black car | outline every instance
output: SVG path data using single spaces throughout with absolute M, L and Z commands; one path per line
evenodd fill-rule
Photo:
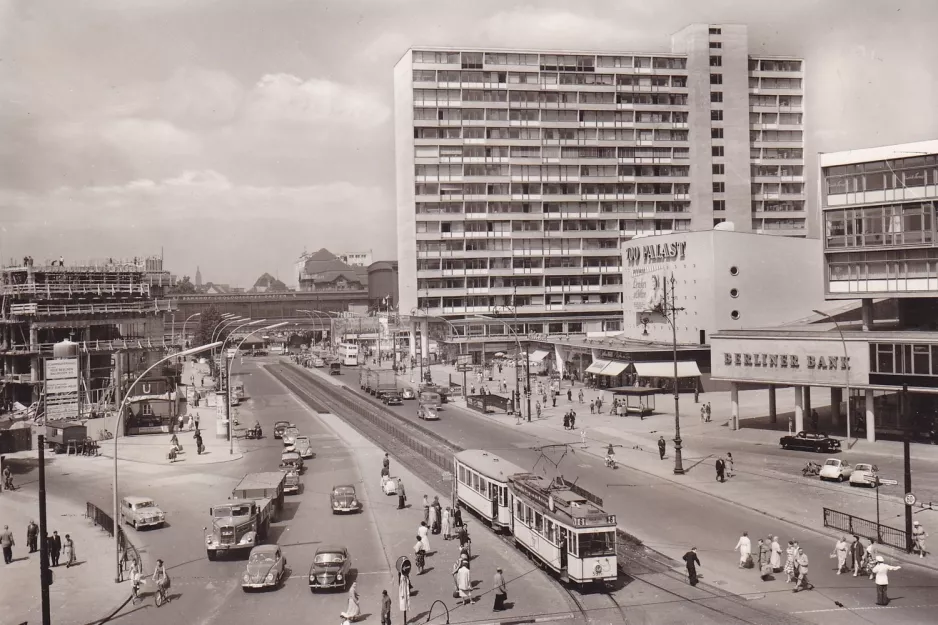
M 795 435 L 789 435 L 780 438 L 780 447 L 783 449 L 796 449 L 816 452 L 819 453 L 832 453 L 841 450 L 841 442 L 830 437 L 824 433 L 810 433 L 802 431 Z
M 385 404 L 389 406 L 393 405 L 397 406 L 399 405 L 403 405 L 403 399 L 400 393 L 395 391 L 396 392 L 389 392 L 383 393 L 382 400 Z
M 291 423 L 288 421 L 277 421 L 274 426 L 274 439 L 282 439 L 285 429 L 291 426 Z
M 349 585 L 349 575 L 351 563 L 348 551 L 345 547 L 335 546 L 324 546 L 317 549 L 313 562 L 310 568 L 308 581 L 311 592 L 321 589 L 336 588 L 347 589 Z

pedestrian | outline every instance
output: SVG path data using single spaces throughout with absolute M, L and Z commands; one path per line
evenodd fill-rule
M 851 556 L 853 568 L 853 576 L 857 576 L 862 569 L 864 564 L 865 549 L 859 536 L 855 535 L 854 534 L 851 546 Z
M 781 559 L 781 549 L 778 536 L 773 536 L 771 544 L 771 566 L 774 573 L 778 573 L 782 570 Z
M 731 452 L 727 452 L 725 461 L 726 473 L 728 478 L 733 477 L 735 474 L 734 466 L 735 467 L 734 459 Z
M 29 553 L 33 553 L 37 551 L 37 541 L 39 528 L 38 527 L 34 520 L 31 519 L 27 527 L 27 544 Z
M 758 539 L 758 556 L 760 571 L 760 576 L 763 581 L 769 581 L 771 576 L 771 536 L 768 540 Z
M 689 584 L 692 586 L 696 586 L 699 582 L 696 567 L 700 565 L 700 562 L 697 553 L 697 548 L 693 547 L 691 550 L 684 554 L 683 559 L 685 561 L 688 577 Z
M 426 552 L 423 541 L 420 535 L 417 535 L 416 539 L 417 541 L 413 547 L 413 549 L 415 556 L 415 564 L 418 571 L 418 575 L 422 575 L 424 573 L 425 565 L 425 558 Z
M 572 389 L 568 389 L 567 394 L 567 396 L 568 402 L 572 402 Z
M 442 508 L 438 496 L 434 496 L 433 502 L 431 506 L 430 523 L 431 532 L 434 534 L 439 534 L 441 530 L 441 516 Z
M 62 549 L 62 541 L 57 531 L 53 531 L 51 557 L 53 566 L 58 566 Z
M 405 509 L 406 496 L 405 489 L 402 480 L 398 478 L 397 488 L 398 502 L 398 509 Z
M 578 402 L 581 404 L 585 403 L 584 402 L 584 393 L 582 387 L 578 392 Z
M 913 521 L 913 530 L 912 535 L 915 547 L 915 549 L 919 552 L 920 558 L 924 558 L 926 554 L 925 541 L 928 535 L 919 521 Z
M 353 622 L 361 616 L 360 600 L 357 588 L 357 581 L 354 581 L 348 593 L 348 601 L 346 611 L 341 613 L 340 616 L 344 619 Z
M 197 454 L 200 455 L 203 453 L 204 449 L 203 441 L 201 433 L 197 430 L 194 436 L 196 441 L 197 449 Z
M 725 462 L 722 457 L 718 457 L 715 463 L 716 475 L 716 479 L 721 482 L 725 482 Z
M 837 574 L 840 575 L 846 570 L 847 557 L 848 553 L 848 544 L 844 535 L 835 544 L 833 555 L 831 556 L 837 560 Z
M 808 578 L 809 560 L 807 555 L 801 547 L 798 550 L 797 562 L 798 566 L 798 575 L 796 587 L 792 590 L 797 593 L 801 590 L 813 590 L 814 586 L 810 582 Z
M 888 605 L 889 601 L 887 592 L 888 586 L 888 572 L 901 569 L 901 566 L 892 566 L 885 563 L 883 556 L 876 556 L 876 563 L 873 567 L 873 572 L 875 575 L 875 581 L 877 589 L 877 605 L 884 606 Z
M 461 561 L 456 574 L 456 583 L 459 593 L 461 601 L 464 605 L 472 604 L 472 590 L 470 574 L 467 561 Z
M 69 568 L 77 563 L 77 556 L 74 543 L 69 534 L 66 534 L 63 547 L 66 563 L 66 567 Z
M 570 414 L 570 429 L 575 431 L 576 427 L 575 426 L 576 412 L 571 409 Z
M 430 516 L 429 518 L 430 512 L 430 504 L 429 500 L 428 495 L 424 494 L 422 502 L 423 503 L 424 517 L 424 524 L 427 525 L 429 524 Z
M 453 525 L 452 510 L 450 507 L 446 507 L 443 513 L 442 524 L 442 532 L 444 540 L 449 540 L 452 538 L 453 530 Z
M 426 522 L 422 522 L 418 530 L 418 535 L 423 544 L 424 550 L 428 553 L 430 552 L 429 533 L 429 528 Z
M 536 415 L 539 420 L 541 417 L 542 410 L 541 403 L 537 401 L 536 406 Z
M 383 460 L 383 468 L 388 470 L 387 471 L 387 475 L 391 474 L 390 473 L 389 470 L 390 464 L 389 453 L 385 452 Z
M 13 559 L 12 550 L 15 544 L 14 538 L 7 525 L 5 525 L 3 530 L 0 534 L 0 547 L 2 547 L 3 555 L 5 564 L 10 564 Z
M 705 422 L 706 418 L 706 405 L 702 405 L 700 411 L 700 420 L 701 422 Z
M 493 588 L 495 593 L 493 611 L 501 611 L 505 610 L 505 602 L 507 599 L 507 593 L 506 584 L 501 567 L 497 567 L 493 582 Z
M 200 418 L 198 414 L 199 413 L 196 413 L 193 418 L 194 426 L 195 431 L 199 431 L 200 427 L 199 426 L 200 422 Z
M 748 532 L 744 531 L 738 541 L 734 549 L 740 552 L 740 559 L 738 568 L 749 568 L 752 564 L 752 560 L 751 556 L 752 550 L 751 540 L 748 536 Z
M 591 400 L 589 404 L 590 412 L 591 415 L 595 414 L 595 401 L 593 400 Z
M 783 569 L 786 575 L 786 583 L 791 583 L 796 577 L 795 572 L 795 568 L 797 556 L 797 550 L 794 541 L 789 540 L 786 550 L 786 561 Z
M 660 459 L 663 460 L 665 459 L 666 447 L 666 442 L 662 434 L 657 442 L 659 453 Z
M 381 609 L 381 625 L 391 625 L 391 600 L 386 589 L 382 590 Z
M 453 508 L 453 528 L 460 528 L 464 526 L 464 522 L 463 522 L 461 513 L 461 509 L 458 505 Z
M 466 523 L 463 523 L 459 530 L 458 536 L 460 545 L 460 551 L 465 553 L 467 557 L 467 560 L 471 559 L 471 540 L 468 533 L 468 528 Z
M 695 386 L 694 391 L 694 398 L 695 404 L 699 403 L 699 397 L 700 391 L 699 386 Z
M 569 412 L 565 412 L 563 416 L 563 426 L 565 430 L 569 430 L 570 428 L 570 419 Z
M 710 422 L 712 417 L 712 412 L 711 403 L 707 401 L 706 406 L 706 422 Z
M 556 407 L 557 403 L 557 397 L 556 393 L 552 393 L 551 400 L 552 398 L 552 407 Z M 546 397 L 545 399 L 545 404 L 546 402 Z
M 811 422 L 813 430 L 817 432 L 819 428 L 819 416 L 816 409 L 812 410 L 811 417 Z
M 868 570 L 870 580 L 874 580 L 873 566 L 874 568 L 877 556 L 875 548 L 875 543 L 871 542 L 866 548 L 864 556 L 864 568 Z

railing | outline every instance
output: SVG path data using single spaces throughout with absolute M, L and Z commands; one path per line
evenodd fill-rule
M 120 574 L 122 579 L 124 575 L 130 572 L 132 562 L 138 562 L 142 569 L 142 562 L 140 553 L 127 536 L 123 529 L 118 526 L 119 560 L 122 564 Z M 110 536 L 114 536 L 114 530 L 115 526 L 114 521 L 111 516 L 90 502 L 86 502 L 86 517 L 90 519 L 95 525 L 100 527 L 106 531 Z
M 80 352 L 111 351 L 122 349 L 161 349 L 167 346 L 162 339 L 137 338 L 135 339 L 121 339 L 86 341 L 75 342 Z M 29 353 L 38 352 L 42 354 L 51 354 L 56 343 L 40 343 L 33 346 L 26 344 L 14 344 L 4 349 L 0 349 L 0 352 L 13 353 Z
M 866 538 L 877 543 L 884 544 L 905 551 L 909 551 L 911 546 L 905 531 L 883 525 L 879 523 L 827 508 L 823 508 L 823 519 L 824 527 L 828 527 Z
M 165 312 L 175 310 L 176 306 L 173 300 L 164 299 L 138 302 L 91 304 L 40 305 L 35 303 L 25 304 L 10 304 L 10 315 L 65 315 L 88 314 L 111 314 L 129 312 Z
M 79 282 L 64 282 L 62 283 L 54 283 L 38 284 L 34 283 L 18 284 L 6 284 L 0 285 L 0 294 L 7 295 L 33 295 L 49 297 L 53 295 L 71 295 L 75 293 L 94 293 L 98 295 L 133 294 L 149 295 L 149 284 L 113 284 L 98 282 L 83 283 Z

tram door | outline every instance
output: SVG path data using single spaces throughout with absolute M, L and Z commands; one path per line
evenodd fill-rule
M 493 524 L 497 524 L 498 520 L 498 508 L 500 497 L 500 487 L 496 484 L 492 482 L 489 482 L 490 493 L 489 493 L 491 504 L 491 517 L 493 521 Z
M 560 527 L 560 539 L 559 543 L 560 553 L 560 566 L 562 571 L 566 571 L 567 567 L 568 541 L 567 528 Z

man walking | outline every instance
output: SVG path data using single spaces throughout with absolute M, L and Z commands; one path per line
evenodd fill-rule
M 801 590 L 813 590 L 814 586 L 810 582 L 808 578 L 809 560 L 803 549 L 799 548 L 796 562 L 798 566 L 798 576 L 796 586 L 793 590 L 793 592 L 798 592 Z
M 663 460 L 665 459 L 666 446 L 666 442 L 662 434 L 657 442 L 659 453 L 660 459 Z
M 5 525 L 3 530 L 0 534 L 0 546 L 2 546 L 3 555 L 5 564 L 9 564 L 13 561 L 12 549 L 15 544 L 14 538 L 7 525 Z
M 50 553 L 52 564 L 52 566 L 58 566 L 62 549 L 62 541 L 57 531 L 53 531 L 52 541 Z
M 582 387 L 578 392 L 578 402 L 581 404 L 585 403 L 584 402 L 584 393 Z
M 884 606 L 888 605 L 889 599 L 887 594 L 888 584 L 888 571 L 899 570 L 901 566 L 892 566 L 885 563 L 883 556 L 876 556 L 876 563 L 872 570 L 875 575 L 875 581 L 877 589 L 877 605 Z
M 381 609 L 381 625 L 391 625 L 391 601 L 389 596 L 387 590 L 382 590 Z
M 715 464 L 716 474 L 716 479 L 721 482 L 725 482 L 725 463 L 722 457 L 718 457 Z
M 494 602 L 493 611 L 503 611 L 505 608 L 505 603 L 507 596 L 506 584 L 501 567 L 497 567 L 493 582 L 494 596 Z
M 568 389 L 567 394 L 567 396 L 568 402 L 572 402 L 572 389 Z
M 919 552 L 920 558 L 924 558 L 926 553 L 925 540 L 928 536 L 920 522 L 916 520 L 913 523 L 913 530 L 912 535 L 915 547 L 915 549 Z
M 27 527 L 27 544 L 29 553 L 33 553 L 37 551 L 38 525 L 31 519 Z
M 684 554 L 683 558 L 684 562 L 685 560 L 689 583 L 691 586 L 695 586 L 699 583 L 696 567 L 700 565 L 700 562 L 697 553 L 697 548 L 693 547 L 691 550 Z

